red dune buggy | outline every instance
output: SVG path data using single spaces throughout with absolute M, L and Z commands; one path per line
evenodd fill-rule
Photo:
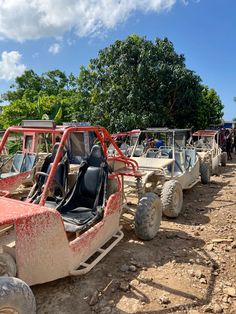
M 50 132 L 55 129 L 55 123 L 52 121 L 43 120 L 39 121 L 30 121 L 24 120 L 21 127 L 11 127 L 7 129 L 2 139 L 0 146 L 0 189 L 9 191 L 14 193 L 21 184 L 32 185 L 34 176 L 38 163 L 40 166 L 40 161 L 48 154 L 50 150 L 48 146 L 54 145 L 56 140 L 54 134 Z M 17 151 L 9 152 L 8 146 L 10 146 L 10 144 L 16 147 Z M 29 124 L 31 128 L 26 128 Z M 39 131 L 43 129 L 43 133 Z
M 120 225 L 120 219 L 125 203 L 123 180 L 123 176 L 140 176 L 137 163 L 124 155 L 106 130 L 101 127 L 94 127 L 60 126 L 50 130 L 54 138 L 60 138 L 59 142 L 55 143 L 53 151 L 45 160 L 40 171 L 36 173 L 36 181 L 27 199 L 23 201 L 10 198 L 8 191 L 0 190 L 0 309 L 0 313 L 36 313 L 36 307 L 33 294 L 29 286 L 47 282 L 63 277 L 84 274 L 97 264 L 123 237 Z M 111 143 L 116 151 L 115 157 L 107 157 L 107 147 Z M 44 133 L 49 131 L 45 128 L 38 127 L 37 132 Z M 15 127 L 14 132 L 22 132 L 22 127 Z M 35 129 L 30 127 L 25 128 L 25 132 L 31 132 Z M 4 138 L 0 148 L 4 145 Z

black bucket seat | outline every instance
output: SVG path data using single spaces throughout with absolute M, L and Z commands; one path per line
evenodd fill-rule
M 91 150 L 91 152 L 87 160 L 82 163 L 74 186 L 68 194 L 68 196 L 64 203 L 60 205 L 57 209 L 61 214 L 64 221 L 66 231 L 71 232 L 75 232 L 86 229 L 102 218 L 105 201 L 106 188 L 108 173 L 108 165 L 103 153 L 102 148 L 98 145 L 94 145 Z
M 52 202 L 56 201 L 56 203 L 60 202 L 66 194 L 69 168 L 69 163 L 66 149 L 64 149 L 62 157 L 57 167 L 54 177 L 54 185 L 53 192 L 51 196 L 47 198 L 47 202 L 53 201 Z M 52 153 L 48 155 L 45 159 L 40 171 L 36 173 L 36 179 L 37 181 L 33 189 L 33 192 L 29 193 L 33 196 L 29 196 L 32 202 L 37 203 L 39 198 L 42 193 L 42 188 L 45 183 L 50 172 L 56 156 L 59 147 L 59 143 L 55 143 L 55 144 L 52 150 Z

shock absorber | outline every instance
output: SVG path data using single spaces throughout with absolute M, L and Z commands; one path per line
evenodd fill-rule
M 139 200 L 143 194 L 144 190 L 143 191 L 143 186 L 142 177 L 140 176 L 141 177 L 136 177 L 136 186 L 138 198 Z

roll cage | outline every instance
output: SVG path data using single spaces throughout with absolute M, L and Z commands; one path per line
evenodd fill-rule
M 148 128 L 145 130 L 140 130 L 136 134 L 137 138 L 131 153 L 130 156 L 135 157 L 138 148 L 143 149 L 143 153 L 150 149 L 155 149 L 157 141 L 160 140 L 162 141 L 161 145 L 159 146 L 160 150 L 164 152 L 168 148 L 168 153 L 172 152 L 172 156 L 174 156 L 175 150 L 184 147 L 188 144 L 188 141 L 191 137 L 191 129 L 180 129 L 158 128 Z
M 72 146 L 77 144 L 75 143 L 69 144 L 70 135 L 78 133 L 82 134 L 84 133 L 92 135 L 88 140 L 88 141 L 92 142 L 92 138 L 96 143 L 98 141 L 102 148 L 104 155 L 108 160 L 111 163 L 115 161 L 121 162 L 124 166 L 115 171 L 110 174 L 110 178 L 116 177 L 118 181 L 119 187 L 121 183 L 120 176 L 126 175 L 129 176 L 141 176 L 138 172 L 138 166 L 137 162 L 131 159 L 124 155 L 111 136 L 105 128 L 98 126 L 55 126 L 50 128 L 46 127 L 35 127 L 35 125 L 31 127 L 29 122 L 25 127 L 20 126 L 16 126 L 8 128 L 4 135 L 0 144 L 0 154 L 3 149 L 8 137 L 11 132 L 28 134 L 32 133 L 38 134 L 40 133 L 45 134 L 50 133 L 52 136 L 52 145 L 54 145 L 59 139 L 59 143 L 55 158 L 49 173 L 46 179 L 41 197 L 38 205 L 45 205 L 46 200 L 54 177 L 56 172 L 57 167 L 62 157 L 64 149 L 70 146 L 70 150 L 74 150 Z M 107 148 L 109 144 L 112 144 L 116 152 L 115 156 L 107 157 Z M 73 159 L 69 162 L 74 163 L 79 163 Z M 95 143 L 87 143 L 89 146 Z M 30 198 L 26 201 L 30 202 Z

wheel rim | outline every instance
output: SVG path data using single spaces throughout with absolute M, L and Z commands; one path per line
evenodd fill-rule
M 0 309 L 0 314 L 19 314 L 21 313 L 16 310 L 16 309 L 9 307 L 5 308 Z

